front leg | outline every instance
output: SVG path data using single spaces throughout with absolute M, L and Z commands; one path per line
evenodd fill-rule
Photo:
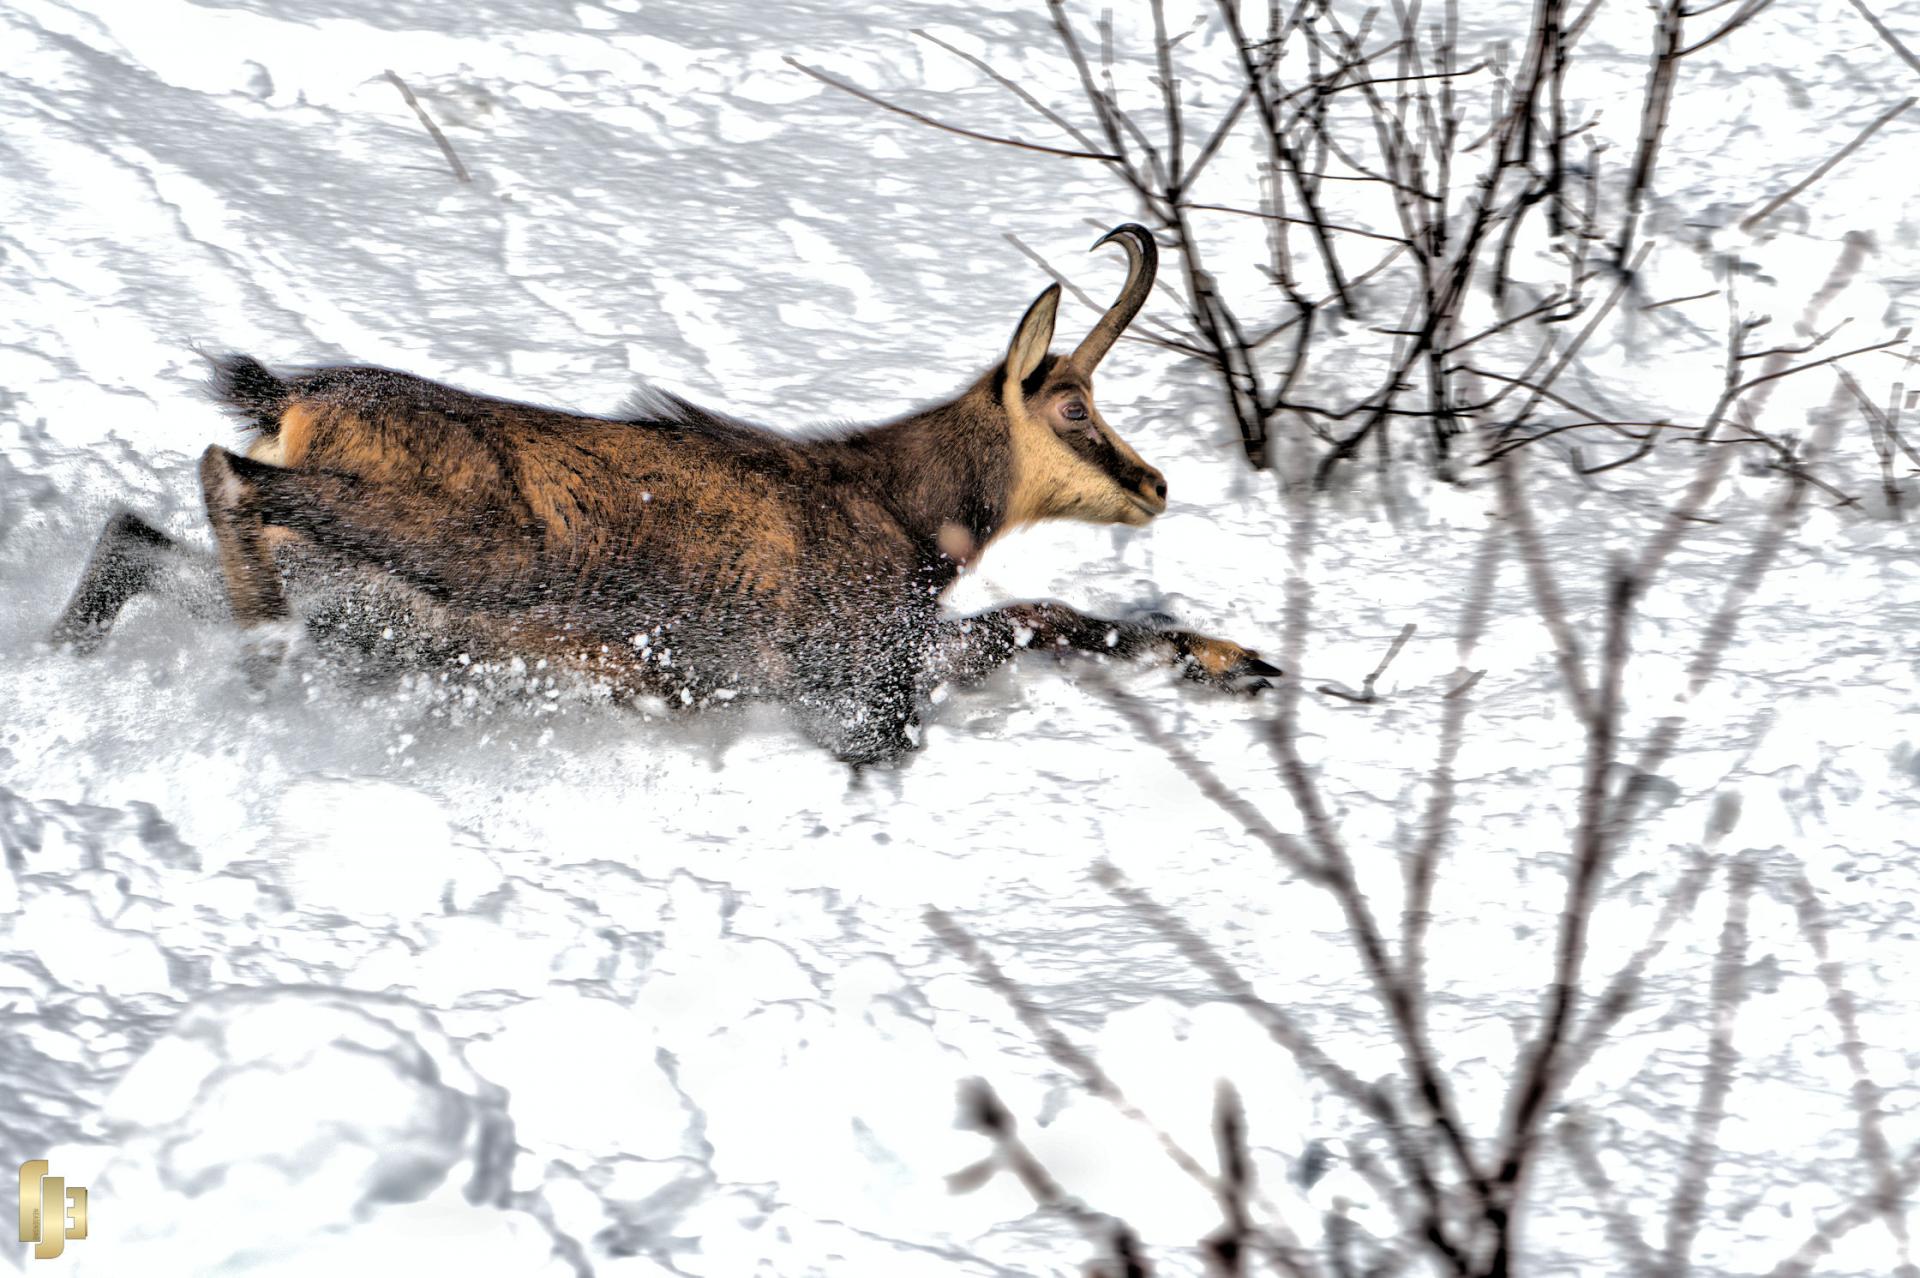
M 1014 604 L 973 616 L 940 623 L 932 668 L 937 678 L 969 681 L 985 676 L 1023 649 L 1106 654 L 1128 659 L 1154 659 L 1179 667 L 1188 679 L 1233 690 L 1255 691 L 1267 686 L 1265 679 L 1283 673 L 1252 650 L 1238 644 L 1189 631 L 1089 616 L 1056 602 Z
M 167 567 L 183 553 L 172 539 L 137 516 L 123 511 L 110 519 L 101 532 L 79 582 L 48 638 L 53 644 L 69 646 L 82 656 L 95 650 L 104 641 L 124 606 L 134 597 L 151 589 Z

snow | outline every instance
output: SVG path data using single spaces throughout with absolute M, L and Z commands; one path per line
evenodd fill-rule
M 761 706 L 673 724 L 557 692 L 540 671 L 368 683 L 307 663 L 263 693 L 240 673 L 241 641 L 202 601 L 140 600 L 99 655 L 83 661 L 41 643 L 108 512 L 124 504 L 195 547 L 209 546 L 191 459 L 230 428 L 203 398 L 197 347 L 394 365 L 485 392 L 608 411 L 643 377 L 757 421 L 877 420 L 954 390 L 994 359 L 1045 276 L 1001 236 L 1013 232 L 1098 298 L 1118 281 L 1097 231 L 1138 214 L 1099 170 L 924 132 L 788 68 L 784 53 L 974 128 L 1041 138 L 1044 127 L 960 61 L 907 35 L 916 26 L 984 57 L 1062 107 L 1073 100 L 1042 9 L 906 0 L 758 5 L 14 0 L 0 26 L 0 914 L 0 1134 L 93 1193 L 93 1231 L 62 1258 L 77 1274 L 1073 1274 L 1087 1243 L 1001 1173 L 966 1195 L 946 1185 L 991 1147 L 957 1120 L 960 1088 L 984 1078 L 1068 1191 L 1137 1227 L 1164 1273 L 1193 1273 L 1218 1210 L 1161 1142 L 1212 1168 L 1215 1080 L 1231 1079 L 1246 1109 L 1264 1209 L 1309 1240 L 1342 1200 L 1363 1229 L 1389 1226 L 1349 1155 L 1352 1115 L 1093 875 L 1105 863 L 1185 921 L 1364 1080 L 1400 1069 L 1335 905 L 1201 791 L 1140 715 L 1278 830 L 1301 830 L 1264 735 L 1275 703 L 1202 695 L 1163 671 L 1028 659 L 940 703 L 910 761 L 855 777 Z M 1608 971 L 1640 946 L 1724 799 L 1738 812 L 1713 855 L 1759 866 L 1736 1078 L 1696 1270 L 1721 1275 L 1768 1269 L 1863 1188 L 1851 1071 L 1790 888 L 1802 876 L 1824 907 L 1897 1159 L 1920 1137 L 1914 1049 L 1920 849 L 1920 546 L 1882 511 L 1863 424 L 1826 376 L 1773 383 L 1758 420 L 1802 436 L 1831 421 L 1864 513 L 1811 499 L 1710 685 L 1688 687 L 1700 633 L 1782 485 L 1736 464 L 1633 622 L 1626 758 L 1676 705 L 1690 717 L 1645 823 L 1614 865 L 1590 960 Z M 1492 1131 L 1551 955 L 1582 746 L 1517 561 L 1501 564 L 1487 630 L 1464 652 L 1462 612 L 1494 490 L 1403 480 L 1391 518 L 1366 482 L 1323 498 L 1309 545 L 1272 476 L 1249 473 L 1210 383 L 1164 350 L 1123 342 L 1100 371 L 1102 412 L 1169 479 L 1174 506 L 1148 530 L 1042 527 L 1000 543 L 953 595 L 957 608 L 1049 596 L 1097 613 L 1153 609 L 1279 655 L 1295 568 L 1308 590 L 1299 737 L 1379 916 L 1398 927 L 1404 848 L 1421 828 L 1448 690 L 1478 668 L 1428 942 L 1434 1039 L 1470 1128 Z M 1774 315 L 1768 345 L 1847 322 L 1836 344 L 1864 344 L 1913 319 L 1920 243 L 1905 167 L 1920 116 L 1894 122 L 1802 199 L 1751 232 L 1739 224 L 1909 90 L 1913 77 L 1845 3 L 1779 0 L 1747 31 L 1687 63 L 1652 206 L 1648 301 L 1721 289 L 1735 253 L 1741 311 Z M 1706 988 L 1728 900 L 1721 877 L 1678 923 L 1632 1013 L 1572 1089 L 1618 1184 L 1674 1164 L 1712 1020 Z M 1721 390 L 1725 296 L 1622 315 L 1583 352 L 1581 392 L 1621 412 L 1697 423 Z M 1686 457 L 1570 483 L 1540 450 L 1534 504 L 1583 643 L 1597 648 L 1601 566 L 1654 532 Z M 929 906 L 958 919 L 1142 1112 L 1138 1122 L 1085 1090 L 925 924 Z M 1640 6 L 1600 5 L 1585 93 L 1616 156 L 1630 151 L 1648 39 Z M 1613 1260 L 1589 1202 L 1560 1175 L 1542 1181 L 1527 1273 L 1602 1272 Z M 1316 350 L 1307 382 L 1356 394 L 1380 340 L 1357 323 Z M 1853 1232 L 1817 1272 L 1891 1273 L 1897 1248 L 1881 1225 Z M 1529 5 L 1464 6 L 1463 47 L 1516 37 Z M 402 75 L 474 174 L 460 185 L 383 72 Z M 1364 708 L 1312 690 L 1360 683 L 1405 623 L 1419 628 Z M 1221 219 L 1222 260 L 1264 260 L 1259 228 Z M 1885 354 L 1851 367 L 1880 404 L 1908 370 Z M 1116 47 L 1151 41 L 1145 6 L 1119 7 Z M 1226 82 L 1196 69 L 1184 91 L 1218 110 Z M 1866 265 L 1841 289 L 1828 286 L 1850 234 Z M 1889 3 L 1882 17 L 1920 48 L 1920 22 Z M 1342 220 L 1380 218 L 1356 190 Z M 1093 317 L 1068 302 L 1062 340 Z M 1220 53 L 1217 23 L 1186 47 Z

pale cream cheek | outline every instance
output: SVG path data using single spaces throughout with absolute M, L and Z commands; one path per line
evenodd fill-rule
M 1112 490 L 1104 512 L 1103 522 L 1115 523 L 1138 527 L 1147 525 L 1153 517 L 1125 496 L 1117 488 Z
M 1148 524 L 1152 517 L 1127 497 L 1124 492 L 1107 474 L 1081 462 L 1079 468 L 1083 482 L 1071 495 L 1067 510 L 1062 512 L 1066 517 L 1101 524 L 1120 524 L 1138 527 Z
M 1088 522 L 1142 526 L 1151 518 L 1128 497 L 1122 487 L 1105 471 L 1082 458 L 1063 441 L 1059 441 L 1062 451 L 1066 453 L 1075 479 L 1071 517 Z
M 273 465 L 284 465 L 284 438 L 277 434 L 273 436 L 262 436 L 255 439 L 247 448 L 246 455 L 249 459 Z

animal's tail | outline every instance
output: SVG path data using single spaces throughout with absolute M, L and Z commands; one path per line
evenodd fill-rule
M 207 356 L 213 367 L 209 391 L 230 413 L 246 420 L 250 426 L 270 437 L 279 432 L 281 415 L 291 400 L 291 385 L 273 374 L 257 360 L 244 354 L 231 354 Z

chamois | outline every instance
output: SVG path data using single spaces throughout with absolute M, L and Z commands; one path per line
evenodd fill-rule
M 941 594 L 1004 531 L 1047 518 L 1143 526 L 1167 507 L 1167 482 L 1106 423 L 1093 402 L 1091 375 L 1149 296 L 1158 252 L 1148 230 L 1126 223 L 1099 239 L 1124 246 L 1130 265 L 1121 294 L 1070 356 L 1049 354 L 1061 287 L 1046 288 L 1021 318 L 1002 361 L 951 400 L 878 426 L 795 438 L 657 394 L 624 417 L 596 417 L 492 398 L 383 368 L 332 365 L 278 375 L 244 354 L 213 357 L 212 394 L 253 433 L 243 455 L 212 444 L 198 469 L 230 610 L 270 669 L 295 619 L 287 595 L 315 582 L 375 581 L 458 635 L 456 650 L 539 657 L 605 681 L 620 696 L 653 696 L 686 708 L 737 695 L 767 696 L 793 707 L 809 735 L 852 763 L 882 760 L 914 747 L 924 698 L 942 681 L 980 677 L 1026 646 L 1163 658 L 1200 682 L 1241 689 L 1280 672 L 1241 645 L 1147 622 L 1098 619 L 1052 602 L 1014 604 L 962 619 L 940 616 Z M 110 519 L 51 638 L 85 652 L 99 644 L 130 597 L 154 586 L 175 543 L 129 512 Z

